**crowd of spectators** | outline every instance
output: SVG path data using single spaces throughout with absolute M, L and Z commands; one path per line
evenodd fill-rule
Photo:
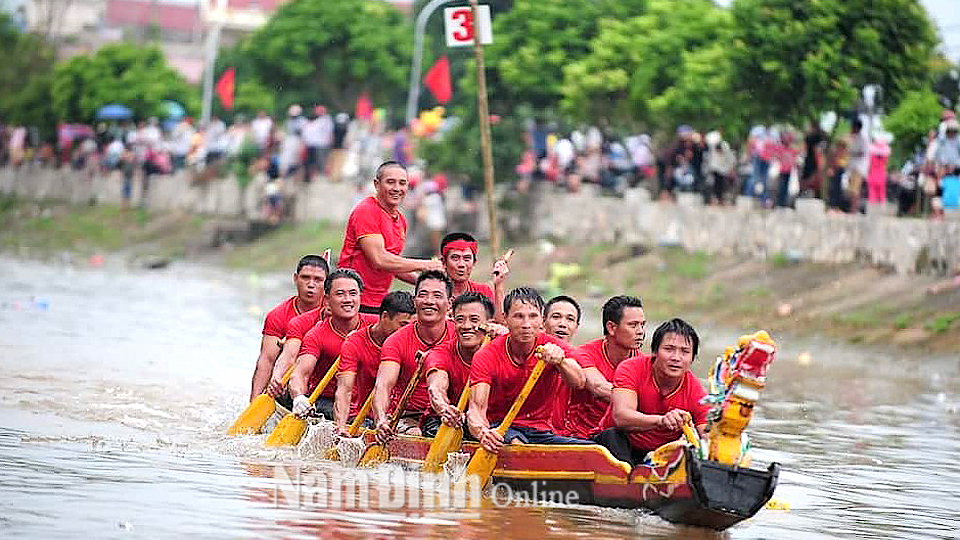
M 665 200 L 675 199 L 678 193 L 694 193 L 709 205 L 733 205 L 738 196 L 753 198 L 761 208 L 792 207 L 798 197 L 821 198 L 830 213 L 865 213 L 870 205 L 896 207 L 898 215 L 927 215 L 937 217 L 960 208 L 956 187 L 960 156 L 956 118 L 948 110 L 939 127 L 931 131 L 927 144 L 901 167 L 890 163 L 892 135 L 878 129 L 871 135 L 860 116 L 849 119 L 842 134 L 833 134 L 813 120 L 803 133 L 789 125 L 754 126 L 739 145 L 727 140 L 719 128 L 705 133 L 682 124 L 671 139 L 656 145 L 649 134 L 623 136 L 591 126 L 565 131 L 538 121 L 531 121 L 525 133 L 527 147 L 516 170 L 523 190 L 532 182 L 543 181 L 569 191 L 578 191 L 584 183 L 597 184 L 603 193 L 620 194 L 627 188 L 644 184 L 655 197 Z
M 589 125 L 566 131 L 537 119 L 529 122 L 524 133 L 526 148 L 516 169 L 519 191 L 526 191 L 533 182 L 550 183 L 563 190 L 578 191 L 586 183 L 598 185 L 602 193 L 620 195 L 630 187 L 644 186 L 657 198 L 670 201 L 683 192 L 694 194 L 710 205 L 732 205 L 740 197 L 754 199 L 758 208 L 791 207 L 800 197 L 822 198 L 829 213 L 864 213 L 870 205 L 896 207 L 898 215 L 940 216 L 960 209 L 960 142 L 957 119 L 947 110 L 940 125 L 931 130 L 927 142 L 901 166 L 891 163 L 891 136 L 881 129 L 867 129 L 860 116 L 851 117 L 842 130 L 828 129 L 813 120 L 803 133 L 790 125 L 754 126 L 743 141 L 729 141 L 719 128 L 705 133 L 685 124 L 678 127 L 673 137 L 658 143 L 648 134 L 621 135 Z M 332 116 L 323 106 L 314 106 L 306 115 L 300 105 L 291 105 L 285 118 L 275 119 L 262 111 L 250 120 L 238 115 L 229 126 L 216 117 L 199 127 L 189 118 L 160 122 L 155 117 L 136 124 L 127 122 L 89 126 L 68 123 L 60 126 L 56 145 L 35 144 L 36 138 L 25 126 L 0 126 L 0 163 L 12 166 L 68 166 L 92 175 L 104 170 L 122 171 L 124 204 L 130 204 L 135 180 L 141 181 L 140 204 L 147 199 L 151 177 L 186 169 L 199 181 L 223 174 L 227 165 L 247 172 L 259 195 L 263 218 L 277 222 L 287 213 L 296 182 L 310 182 L 320 174 L 337 182 L 342 178 L 356 180 L 359 199 L 377 163 L 388 158 L 410 166 L 414 189 L 409 200 L 414 217 L 432 231 L 443 231 L 446 222 L 444 194 L 448 181 L 442 170 L 426 176 L 429 165 L 416 158 L 416 138 L 406 129 L 386 130 L 382 110 L 354 119 L 344 112 Z

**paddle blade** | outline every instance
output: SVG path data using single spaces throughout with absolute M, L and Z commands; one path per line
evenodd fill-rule
M 241 435 L 256 434 L 260 433 L 267 421 L 274 412 L 276 408 L 275 400 L 270 396 L 266 394 L 260 394 L 250 403 L 245 411 L 240 415 L 232 426 L 227 431 L 227 435 Z
M 464 476 L 468 479 L 471 475 L 475 475 L 478 479 L 481 487 L 486 485 L 492 475 L 497 463 L 497 454 L 492 453 L 481 447 L 476 450 L 467 466 Z
M 307 422 L 299 418 L 295 415 L 291 413 L 284 417 L 269 436 L 265 442 L 266 446 L 289 446 L 298 444 L 306 430 L 307 426 Z
M 445 424 L 441 424 L 432 442 L 424 461 L 422 468 L 422 472 L 437 473 L 441 471 L 449 453 L 457 450 L 462 442 L 462 430 Z
M 359 467 L 374 467 L 383 463 L 389 459 L 389 452 L 385 446 L 374 443 L 367 447 L 358 464 Z

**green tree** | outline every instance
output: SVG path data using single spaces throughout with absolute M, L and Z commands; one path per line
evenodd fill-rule
M 54 50 L 39 35 L 20 32 L 6 13 L 0 13 L 0 56 L 3 60 L 0 64 L 0 118 L 7 121 L 39 127 L 44 137 L 48 137 L 55 127 L 55 121 L 50 110 L 49 97 L 50 75 L 54 60 Z
M 589 54 L 564 68 L 563 107 L 568 113 L 601 120 L 614 125 L 669 129 L 684 121 L 705 127 L 719 123 L 728 124 L 737 112 L 730 79 L 731 67 L 728 52 L 731 19 L 728 12 L 707 0 L 651 0 L 644 14 L 624 19 L 601 20 L 599 34 L 591 41 Z
M 283 5 L 271 19 L 242 45 L 242 51 L 252 62 L 259 80 L 268 81 L 279 90 L 279 106 L 298 101 L 303 104 L 326 103 L 340 109 L 350 109 L 359 94 L 367 91 L 375 101 L 401 104 L 406 94 L 412 45 L 412 32 L 410 21 L 394 7 L 386 3 L 360 0 L 292 0 Z
M 884 127 L 894 135 L 893 148 L 893 163 L 901 163 L 915 151 L 924 142 L 929 131 L 937 126 L 943 109 L 938 101 L 938 97 L 932 90 L 926 89 L 911 91 L 906 93 L 898 106 L 885 118 L 883 123 Z
M 545 2 L 537 0 L 516 0 L 508 12 L 493 15 L 493 43 L 485 49 L 485 61 L 488 68 L 488 88 L 493 109 L 506 112 L 519 105 L 528 105 L 537 110 L 554 109 L 562 97 L 563 67 L 585 56 L 590 52 L 590 40 L 596 35 L 602 20 L 620 18 L 642 12 L 645 1 L 635 0 L 569 0 L 562 2 Z M 471 75 L 474 69 L 467 69 Z
M 93 122 L 97 110 L 105 104 L 118 103 L 127 106 L 140 118 L 162 114 L 161 101 L 170 99 L 182 103 L 190 115 L 198 111 L 198 97 L 196 88 L 191 86 L 174 70 L 168 66 L 160 49 L 154 46 L 140 46 L 129 44 L 116 44 L 103 47 L 93 54 L 76 56 L 56 66 L 52 75 L 51 92 L 52 109 L 58 118 L 65 121 Z
M 473 105 L 456 108 L 454 112 L 460 123 L 445 133 L 434 138 L 420 141 L 417 152 L 426 160 L 430 173 L 442 172 L 447 174 L 466 177 L 467 184 L 477 189 L 483 190 L 483 179 L 479 125 L 475 101 Z M 516 115 L 502 118 L 491 124 L 491 137 L 493 141 L 493 156 L 495 176 L 497 180 L 511 179 L 515 177 L 514 168 L 519 161 L 523 146 L 523 127 L 521 118 Z
M 734 0 L 731 7 L 734 33 L 731 59 L 734 70 L 734 91 L 743 93 L 751 115 L 758 120 L 800 119 L 827 110 L 849 110 L 855 107 L 860 90 L 865 84 L 880 84 L 884 90 L 886 103 L 897 103 L 907 91 L 929 83 L 931 63 L 938 36 L 919 0 L 822 0 L 799 2 L 791 0 Z

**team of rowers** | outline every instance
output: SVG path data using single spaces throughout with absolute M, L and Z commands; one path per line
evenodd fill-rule
M 297 293 L 268 312 L 251 390 L 251 398 L 265 391 L 301 417 L 318 413 L 333 420 L 342 435 L 369 395 L 373 394 L 371 423 L 381 444 L 401 433 L 433 437 L 442 423 L 461 428 L 492 453 L 511 443 L 570 444 L 602 444 L 623 461 L 639 463 L 650 450 L 680 437 L 683 424 L 691 421 L 703 432 L 708 408 L 700 402 L 706 392 L 689 369 L 698 351 L 699 339 L 695 330 L 680 318 L 664 322 L 653 332 L 650 355 L 640 352 L 646 335 L 646 319 L 640 298 L 620 294 L 607 300 L 602 309 L 602 337 L 575 348 L 570 344 L 581 322 L 581 306 L 572 298 L 561 294 L 545 302 L 537 291 L 525 286 L 506 291 L 508 256 L 493 263 L 490 284 L 471 281 L 478 250 L 477 240 L 465 232 L 450 233 L 442 240 L 440 259 L 422 260 L 400 256 L 407 227 L 399 206 L 406 194 L 406 172 L 398 163 L 386 162 L 378 169 L 374 184 L 376 195 L 362 201 L 350 215 L 337 269 L 330 269 L 328 260 L 314 254 L 301 258 L 293 277 Z M 536 364 L 542 357 L 547 366 L 503 437 L 496 430 Z M 335 384 L 329 384 L 313 406 L 307 397 L 337 360 Z M 395 410 L 402 392 L 417 369 L 419 360 L 423 374 L 402 411 Z M 388 291 L 394 276 L 414 284 L 414 292 Z M 455 406 L 466 384 L 471 386 L 466 412 Z M 289 368 L 294 367 L 288 385 L 280 384 Z M 394 430 L 389 419 L 401 415 Z

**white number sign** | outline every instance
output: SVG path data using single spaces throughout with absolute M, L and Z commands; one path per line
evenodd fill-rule
M 478 5 L 478 15 L 479 21 L 474 21 L 473 14 L 470 6 L 450 7 L 444 9 L 444 14 L 446 41 L 447 46 L 451 47 L 460 46 L 473 46 L 475 35 L 479 34 L 481 44 L 492 44 L 492 37 L 490 9 L 488 5 Z

